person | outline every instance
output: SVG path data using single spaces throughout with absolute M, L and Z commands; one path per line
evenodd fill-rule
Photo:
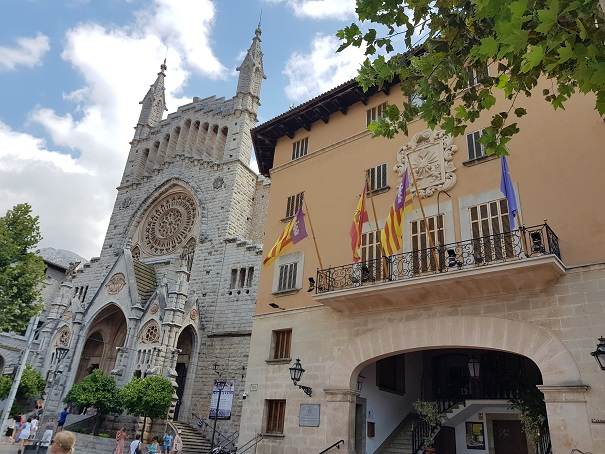
M 152 442 L 148 445 L 147 450 L 149 454 L 159 454 L 159 442 L 158 438 L 160 437 L 153 437 L 152 440 Z
M 174 439 L 172 448 L 174 453 L 177 454 L 181 453 L 183 449 L 183 442 L 181 436 L 181 430 L 179 429 Z
M 68 406 L 65 406 L 63 410 L 59 415 L 57 425 L 57 432 L 61 431 L 62 430 L 67 418 L 69 414 Z
M 57 433 L 51 443 L 50 450 L 50 454 L 69 454 L 73 453 L 74 447 L 76 440 L 75 433 L 68 431 L 62 431 Z
M 127 435 L 125 428 L 126 427 L 121 427 L 116 433 L 116 438 L 115 436 L 116 443 L 116 447 L 114 451 L 114 454 L 124 454 L 124 448 L 125 442 Z
M 15 430 L 16 422 L 14 418 L 9 418 L 7 425 L 6 437 L 10 439 L 7 441 L 14 440 L 13 437 L 15 433 Z
M 137 434 L 135 438 L 136 439 L 132 441 L 130 445 L 130 454 L 140 454 L 141 450 L 141 447 L 140 434 Z
M 18 442 L 19 435 L 21 431 L 25 424 L 25 418 L 21 415 L 19 415 L 15 417 L 15 430 L 13 434 L 13 442 L 16 443 Z
M 38 429 L 39 423 L 38 417 L 34 415 L 31 419 L 30 439 L 35 439 L 36 434 Z
M 20 430 L 17 441 L 19 442 L 19 447 L 18 452 L 19 454 L 23 452 L 26 441 L 29 439 L 31 432 L 31 418 L 28 418 L 22 429 Z
M 171 451 L 173 438 L 171 434 L 165 433 L 163 440 L 162 452 L 165 454 L 170 454 Z

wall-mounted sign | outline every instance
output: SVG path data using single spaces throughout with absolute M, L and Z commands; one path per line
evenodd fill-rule
M 466 441 L 467 449 L 485 450 L 485 445 L 484 426 L 482 422 L 466 422 Z
M 226 385 L 220 394 L 220 401 L 218 411 L 218 416 L 216 419 L 221 419 L 225 420 L 230 419 L 234 394 L 234 380 L 226 380 Z M 215 381 L 213 388 L 209 417 L 210 419 L 214 419 L 216 414 L 219 391 Z
M 299 427 L 320 427 L 320 404 L 300 404 L 299 417 Z
M 605 419 L 601 419 L 593 418 L 591 419 L 591 423 L 596 424 L 605 424 Z

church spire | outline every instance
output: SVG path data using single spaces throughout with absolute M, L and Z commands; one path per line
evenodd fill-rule
M 166 63 L 166 58 L 160 66 L 160 72 L 157 73 L 157 77 L 155 81 L 151 86 L 141 102 L 142 106 L 140 116 L 136 127 L 135 140 L 145 136 L 150 128 L 155 127 L 162 120 L 163 112 L 167 109 L 165 99 L 165 88 L 164 84 L 165 72 L 167 68 Z
M 260 94 L 260 87 L 262 79 L 266 79 L 263 68 L 263 55 L 261 47 L 261 26 L 260 21 L 255 31 L 255 36 L 253 37 L 251 45 L 246 54 L 242 63 L 236 70 L 240 72 L 239 76 L 237 90 L 237 96 L 246 95 L 250 95 L 258 101 Z

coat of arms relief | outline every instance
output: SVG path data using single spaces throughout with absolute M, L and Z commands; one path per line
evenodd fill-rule
M 394 169 L 401 176 L 410 163 L 415 176 L 419 194 L 423 198 L 429 197 L 438 191 L 451 189 L 456 183 L 455 167 L 453 163 L 453 155 L 457 150 L 457 146 L 453 144 L 453 138 L 441 130 L 425 130 L 414 135 L 411 141 L 400 149 L 397 154 L 397 163 Z M 416 192 L 415 186 L 411 183 L 410 188 L 412 194 Z

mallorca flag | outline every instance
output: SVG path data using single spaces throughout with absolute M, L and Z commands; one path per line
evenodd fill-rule
M 297 243 L 307 237 L 307 235 L 303 212 L 301 206 L 296 214 L 287 225 L 275 244 L 273 246 L 264 260 L 262 264 L 266 265 L 270 263 L 284 251 L 289 245 Z
M 408 172 L 406 168 L 402 176 L 402 180 L 399 186 L 395 201 L 389 212 L 384 228 L 381 232 L 381 243 L 384 256 L 390 256 L 395 254 L 400 250 L 402 246 L 403 228 L 402 228 L 405 215 L 412 208 L 412 195 L 409 190 L 409 183 Z
M 365 184 L 357 205 L 353 214 L 353 221 L 350 229 L 351 245 L 353 256 L 353 261 L 357 262 L 361 260 L 360 252 L 362 232 L 364 222 L 368 221 L 368 214 L 365 208 L 365 200 L 367 189 L 367 181 Z

